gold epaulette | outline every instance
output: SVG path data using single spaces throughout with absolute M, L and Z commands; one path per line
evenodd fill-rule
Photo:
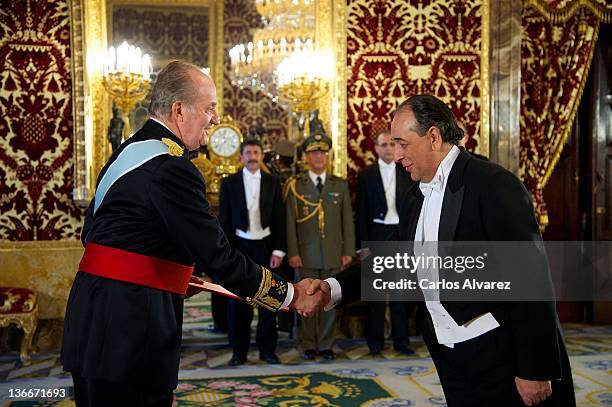
M 285 281 L 276 279 L 272 272 L 265 267 L 261 266 L 262 277 L 259 288 L 253 297 L 247 297 L 246 299 L 247 303 L 253 306 L 260 306 L 270 311 L 275 312 L 279 310 L 287 294 L 287 284 Z
M 184 152 L 184 148 L 179 145 L 179 144 L 168 138 L 162 138 L 161 140 L 164 144 L 168 146 L 168 152 L 170 156 L 178 157 L 182 156 Z

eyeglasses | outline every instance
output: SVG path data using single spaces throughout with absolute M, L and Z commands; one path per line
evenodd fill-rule
M 395 143 L 393 142 L 386 142 L 384 143 L 380 143 L 382 144 L 377 143 L 377 145 L 383 148 L 390 147 L 394 147 L 395 145 Z

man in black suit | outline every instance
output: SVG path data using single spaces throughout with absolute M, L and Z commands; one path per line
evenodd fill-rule
M 240 146 L 240 156 L 244 168 L 222 180 L 220 194 L 220 222 L 231 244 L 260 264 L 269 264 L 272 269 L 278 269 L 285 254 L 285 215 L 280 182 L 274 177 L 260 170 L 263 157 L 263 149 L 259 139 L 247 139 Z M 234 300 L 228 299 L 228 337 L 233 349 L 233 356 L 228 364 L 234 366 L 246 363 L 250 340 L 250 328 L 253 317 L 253 308 L 247 304 Z M 272 364 L 278 364 L 279 360 L 275 354 L 277 342 L 277 325 L 276 314 L 260 307 L 256 335 L 256 342 L 260 352 L 260 359 Z
M 427 301 L 421 309 L 422 333 L 438 372 L 449 406 L 576 406 L 570 367 L 553 301 L 527 302 L 471 302 Z M 474 158 L 462 148 L 457 147 L 462 134 L 450 109 L 440 100 L 430 95 L 418 95 L 410 98 L 398 107 L 390 130 L 396 145 L 396 156 L 418 184 L 411 189 L 410 195 L 418 208 L 406 225 L 404 238 L 417 241 L 515 241 L 528 242 L 535 262 L 547 264 L 541 237 L 530 198 L 522 183 L 511 173 L 498 165 Z M 347 302 L 360 296 L 359 271 L 350 269 L 324 282 L 312 282 L 309 293 L 319 288 L 328 293 L 331 299 L 327 304 L 326 310 L 341 300 Z
M 359 172 L 357 180 L 357 228 L 358 240 L 361 250 L 368 250 L 364 242 L 375 241 L 398 241 L 400 219 L 407 215 L 406 196 L 413 183 L 406 171 L 394 161 L 394 146 L 389 130 L 385 129 L 377 134 L 375 141 L 375 150 L 378 157 L 378 161 Z M 392 334 L 395 350 L 406 355 L 414 354 L 413 350 L 409 347 L 408 322 L 409 316 L 417 303 L 411 302 L 390 301 Z M 380 355 L 384 345 L 384 329 L 386 301 L 366 301 L 366 339 L 371 355 Z

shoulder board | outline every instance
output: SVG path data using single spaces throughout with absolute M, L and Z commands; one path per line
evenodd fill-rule
M 179 144 L 168 138 L 163 138 L 162 137 L 161 142 L 168 146 L 168 154 L 171 156 L 177 157 L 181 157 L 184 153 L 184 148 L 179 145 Z

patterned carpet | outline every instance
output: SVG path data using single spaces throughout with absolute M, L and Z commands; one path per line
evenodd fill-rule
M 424 345 L 418 338 L 412 338 L 416 355 L 412 357 L 399 356 L 389 345 L 381 357 L 371 358 L 363 340 L 337 340 L 334 349 L 338 356 L 333 363 L 320 361 L 304 362 L 287 335 L 281 335 L 277 352 L 283 364 L 279 365 L 268 365 L 258 361 L 258 352 L 253 345 L 247 365 L 234 368 L 226 366 L 231 354 L 224 335 L 212 332 L 212 322 L 208 301 L 201 298 L 187 302 L 185 309 L 184 333 L 185 341 L 182 353 L 179 387 L 176 392 L 176 406 L 284 406 L 307 405 L 334 406 L 444 406 L 445 402 L 435 370 Z M 612 327 L 592 327 L 580 325 L 565 325 L 564 330 L 573 370 L 577 398 L 579 406 L 612 405 Z M 70 395 L 72 382 L 69 376 L 62 372 L 57 354 L 34 354 L 32 366 L 21 366 L 17 353 L 0 356 L 0 406 L 64 406 L 73 405 L 70 400 L 33 401 L 9 399 L 9 388 L 48 388 L 65 389 Z

